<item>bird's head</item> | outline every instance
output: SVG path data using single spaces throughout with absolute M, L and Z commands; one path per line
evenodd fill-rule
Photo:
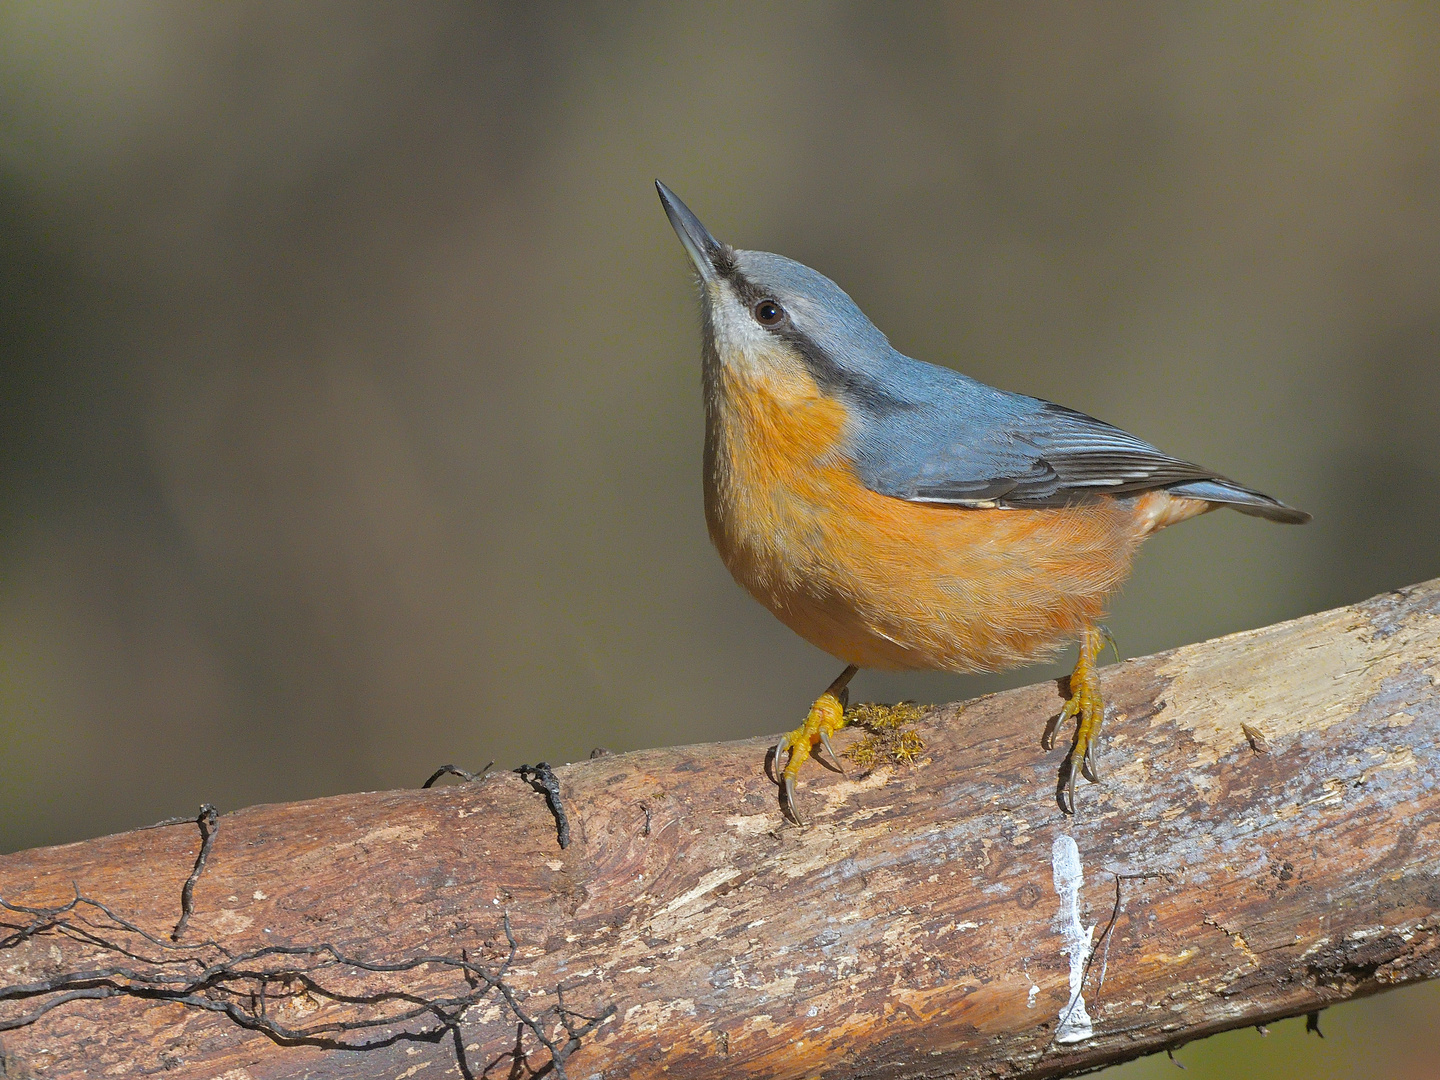
M 830 279 L 801 263 L 767 252 L 738 250 L 718 241 L 674 193 L 657 180 L 656 186 L 668 217 L 700 277 L 708 359 L 744 376 L 786 380 L 808 376 L 826 393 L 862 392 L 879 381 L 895 354 L 884 337 L 843 290 Z

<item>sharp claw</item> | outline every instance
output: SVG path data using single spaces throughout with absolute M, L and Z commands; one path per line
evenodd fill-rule
M 1066 784 L 1066 800 L 1067 804 L 1066 811 L 1073 817 L 1075 814 L 1075 791 L 1076 783 L 1075 779 L 1077 770 L 1073 761 L 1071 761 Z
M 1108 627 L 1101 626 L 1097 628 L 1104 641 L 1109 644 L 1115 657 L 1117 664 L 1121 659 L 1118 650 L 1118 644 Z
M 1084 774 L 1091 782 L 1100 783 L 1093 753 L 1094 746 L 1093 742 L 1087 745 L 1082 761 L 1082 769 Z
M 783 789 L 785 793 L 786 808 L 793 822 L 800 826 L 807 824 L 799 814 L 794 780 L 792 776 L 786 775 L 783 779 Z
M 845 776 L 845 771 L 838 755 L 833 749 L 826 733 L 822 730 L 818 733 L 821 742 L 832 761 L 827 761 L 816 754 L 816 759 L 828 768 Z
M 790 737 L 788 733 L 781 737 L 767 758 L 767 770 L 772 781 L 780 783 L 781 756 L 789 744 Z

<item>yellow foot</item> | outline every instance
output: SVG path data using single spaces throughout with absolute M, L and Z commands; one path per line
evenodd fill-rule
M 1057 722 L 1057 727 L 1073 717 L 1077 720 L 1075 739 L 1067 759 L 1063 806 L 1068 813 L 1075 815 L 1076 776 L 1081 773 L 1093 783 L 1099 780 L 1094 757 L 1094 749 L 1104 717 L 1104 704 L 1098 680 L 1096 661 L 1109 634 L 1101 628 L 1087 628 L 1082 637 L 1077 664 L 1069 680 L 1069 696 Z
M 838 756 L 830 745 L 828 736 L 845 725 L 844 711 L 848 700 L 848 684 L 859 669 L 851 664 L 813 704 L 805 721 L 801 726 L 781 737 L 772 754 L 773 769 L 771 774 L 782 787 L 782 810 L 797 826 L 806 824 L 798 812 L 795 788 L 795 778 L 804 762 L 813 756 L 822 764 L 834 771 L 843 772 Z M 817 744 L 823 746 L 832 761 L 828 762 L 813 752 Z M 788 758 L 778 776 L 774 770 L 781 770 L 780 762 L 788 750 Z

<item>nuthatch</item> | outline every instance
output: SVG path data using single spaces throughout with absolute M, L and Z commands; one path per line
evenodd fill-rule
M 1073 813 L 1076 772 L 1096 780 L 1093 750 L 1104 712 L 1095 666 L 1105 635 L 1099 624 L 1107 597 L 1121 584 L 1138 543 L 1163 527 L 1223 506 L 1281 523 L 1302 524 L 1310 515 L 1192 463 L 1168 455 L 1125 431 L 1063 406 L 999 389 L 899 353 L 834 282 L 809 267 L 775 254 L 735 249 L 717 241 L 686 206 L 657 180 L 663 208 L 699 274 L 703 306 L 702 358 L 706 421 L 704 497 L 708 532 L 733 577 L 794 632 L 847 664 L 797 729 L 782 737 L 774 753 L 788 813 L 798 822 L 794 777 L 813 749 L 843 725 L 848 683 L 860 667 L 896 670 L 995 671 L 1038 660 L 1078 637 L 1079 653 L 1060 721 L 1077 718 L 1063 789 L 1065 808 Z

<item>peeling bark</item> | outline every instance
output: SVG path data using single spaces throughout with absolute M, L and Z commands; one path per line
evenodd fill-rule
M 761 768 L 766 739 L 615 755 L 553 769 L 571 842 L 562 849 L 549 797 L 512 772 L 442 789 L 364 794 L 244 810 L 212 820 L 207 860 L 197 861 L 206 819 L 1 858 L 0 1025 L 36 1013 L 88 970 L 96 996 L 74 998 L 1 1035 L 6 1076 L 140 1075 L 161 1070 L 175 1078 L 527 1076 L 845 1077 L 1054 1076 L 1163 1049 L 1223 1029 L 1299 1014 L 1440 972 L 1440 581 L 1345 608 L 1108 667 L 1103 784 L 1082 786 L 1078 821 L 1061 815 L 1055 795 L 1064 749 L 1041 750 L 1041 733 L 1062 702 L 1054 683 L 930 709 L 917 727 L 927 746 L 916 766 L 888 764 L 841 779 L 814 769 L 800 789 L 812 826 L 786 826 Z M 230 965 L 188 1001 L 136 996 L 135 976 Z M 375 1043 L 364 1051 L 325 1048 L 349 1038 Z M 274 1031 L 329 1031 L 294 1040 Z

